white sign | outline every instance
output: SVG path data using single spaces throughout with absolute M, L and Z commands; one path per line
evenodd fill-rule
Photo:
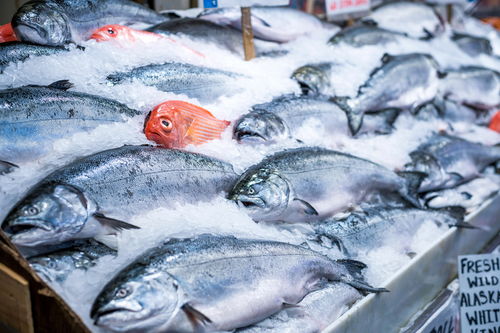
M 487 254 L 459 256 L 458 260 L 458 264 L 460 291 L 460 301 L 461 333 L 479 333 L 500 332 L 500 254 L 496 253 Z
M 435 312 L 415 333 L 459 333 L 459 312 L 458 295 L 454 294 L 451 294 L 445 303 L 440 307 Z
M 327 17 L 331 19 L 336 17 L 340 15 L 353 14 L 361 12 L 366 12 L 370 10 L 370 0 L 325 0 Z
M 209 8 L 230 7 L 241 7 L 262 6 L 278 6 L 289 5 L 290 0 L 199 0 L 199 7 Z

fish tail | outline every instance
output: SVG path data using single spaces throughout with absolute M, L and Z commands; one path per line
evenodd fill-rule
M 356 260 L 346 259 L 340 259 L 335 261 L 344 267 L 348 272 L 348 276 L 343 278 L 341 281 L 357 289 L 363 293 L 373 293 L 388 292 L 388 290 L 384 288 L 376 288 L 370 285 L 366 282 L 362 273 L 362 270 L 367 267 L 366 264 Z
M 422 182 L 427 176 L 427 174 L 422 172 L 412 171 L 401 171 L 396 173 L 401 177 L 404 178 L 406 182 L 406 186 L 400 191 L 401 196 L 406 200 L 417 208 L 421 208 L 422 206 L 418 198 L 419 189 Z
M 363 118 L 363 113 L 355 111 L 349 104 L 350 98 L 348 97 L 336 97 L 330 99 L 341 108 L 346 114 L 348 122 L 349 128 L 353 136 L 357 134 L 362 126 Z
M 445 207 L 433 209 L 435 211 L 442 212 L 448 215 L 455 220 L 455 223 L 453 223 L 448 226 L 453 227 L 468 229 L 478 229 L 478 227 L 472 225 L 464 221 L 466 210 L 464 207 L 460 206 L 447 206 L 449 207 Z

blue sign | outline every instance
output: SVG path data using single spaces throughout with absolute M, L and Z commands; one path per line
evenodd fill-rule
M 218 0 L 204 0 L 204 8 L 217 8 L 218 6 Z

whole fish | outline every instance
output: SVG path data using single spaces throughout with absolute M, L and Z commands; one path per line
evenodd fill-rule
M 427 174 L 420 187 L 418 192 L 425 192 L 455 187 L 456 186 L 478 177 L 481 171 L 491 164 L 493 164 L 500 160 L 500 147 L 496 146 L 492 147 L 472 142 L 456 137 L 444 134 L 438 134 L 433 136 L 414 151 L 409 154 L 413 161 L 406 166 L 406 170 L 419 171 Z
M 32 269 L 45 280 L 51 282 L 64 282 L 71 273 L 76 270 L 86 270 L 96 265 L 98 260 L 104 256 L 116 256 L 117 251 L 112 249 L 93 240 L 78 240 L 69 248 L 42 255 L 29 258 L 28 261 Z
M 468 66 L 455 70 L 446 71 L 444 79 L 441 80 L 439 88 L 445 98 L 479 109 L 489 109 L 500 105 L 500 73 L 494 71 L 486 68 L 474 66 Z
M 487 38 L 479 37 L 462 33 L 454 32 L 451 38 L 456 44 L 460 49 L 469 55 L 474 57 L 478 56 L 482 54 L 491 55 L 493 54 L 493 49 L 491 43 Z
M 147 29 L 147 31 L 168 36 L 173 35 L 182 36 L 186 36 L 194 40 L 212 44 L 236 54 L 243 55 L 243 39 L 241 31 L 237 30 L 230 26 L 220 25 L 204 19 L 190 18 L 182 18 L 180 19 L 167 21 L 159 24 Z M 270 50 L 276 46 L 276 44 L 256 39 L 254 43 L 257 54 Z
M 330 38 L 328 42 L 331 45 L 337 45 L 343 43 L 356 47 L 362 47 L 368 45 L 384 45 L 388 43 L 399 41 L 407 36 L 405 34 L 385 29 L 369 24 L 362 24 L 343 29 Z
M 370 74 L 370 78 L 359 88 L 356 96 L 352 98 L 344 97 L 336 97 L 335 100 L 343 110 L 347 113 L 350 128 L 353 134 L 357 133 L 361 126 L 364 113 L 391 108 L 405 109 L 414 108 L 431 100 L 436 96 L 438 89 L 438 65 L 430 55 L 417 53 L 394 56 L 384 55 L 382 59 L 382 66 L 377 68 Z
M 309 294 L 295 307 L 288 308 L 256 324 L 246 328 L 238 329 L 234 332 L 243 333 L 262 333 L 266 332 L 295 333 L 317 333 L 322 331 L 349 309 L 349 307 L 362 297 L 356 289 L 340 283 L 334 283 L 328 285 L 324 288 Z
M 482 110 L 478 110 L 456 102 L 446 99 L 437 96 L 433 101 L 418 107 L 414 112 L 419 119 L 427 120 L 430 119 L 442 119 L 451 122 L 467 122 L 476 124 L 482 126 L 487 126 L 489 123 L 492 116 L 492 112 Z
M 255 37 L 263 40 L 281 43 L 286 43 L 308 33 L 313 33 L 325 25 L 315 16 L 296 9 L 287 7 L 255 6 L 251 9 L 252 15 L 252 29 Z M 227 25 L 235 28 L 241 30 L 241 10 L 236 7 L 228 7 L 224 8 L 207 9 L 201 13 L 198 17 L 202 19 L 210 21 L 220 25 Z
M 144 129 L 147 138 L 167 148 L 182 148 L 190 144 L 199 145 L 215 139 L 220 138 L 221 133 L 229 126 L 230 122 L 217 119 L 207 110 L 195 105 L 181 101 L 167 101 L 157 106 L 146 118 Z
M 108 234 L 115 234 L 118 230 L 138 228 L 123 221 L 140 212 L 158 207 L 172 207 L 178 203 L 195 203 L 209 200 L 230 189 L 236 178 L 232 166 L 226 163 L 203 155 L 181 151 L 145 146 L 126 146 L 105 151 L 83 158 L 57 170 L 35 185 L 10 213 L 2 225 L 2 229 L 10 238 L 14 244 L 29 247 L 53 244 L 75 239 L 91 238 Z
M 129 108 L 125 105 L 110 99 L 72 91 L 67 91 L 72 85 L 67 81 L 58 81 L 48 86 L 27 86 L 4 90 L 0 90 L 0 149 L 0 165 L 17 164 L 35 160 L 50 151 L 55 141 L 75 134 L 79 132 L 92 130 L 104 124 L 125 122 L 131 118 L 142 114 L 139 112 Z
M 300 67 L 293 72 L 291 78 L 296 81 L 299 85 L 303 94 L 306 95 L 317 96 L 322 95 L 333 96 L 334 94 L 333 88 L 331 85 L 332 70 L 338 65 L 331 62 L 322 62 L 324 63 L 311 64 Z
M 84 1 L 66 0 L 32 0 L 21 6 L 14 15 L 12 22 L 12 26 L 19 40 L 44 45 L 61 45 L 73 42 L 77 43 L 87 40 L 95 29 L 108 24 L 140 24 L 153 25 L 167 20 L 167 18 L 141 5 L 129 0 L 88 0 Z
M 431 6 L 424 3 L 405 1 L 396 1 L 383 4 L 375 9 L 370 15 L 363 19 L 364 21 L 373 22 L 379 27 L 385 29 L 400 32 L 414 38 L 429 39 L 444 32 L 444 21 Z
M 366 292 L 377 292 L 385 290 L 373 288 L 363 281 L 361 270 L 366 267 L 362 262 L 348 260 L 333 261 L 322 255 L 308 249 L 285 243 L 271 241 L 240 239 L 230 236 L 219 236 L 203 235 L 193 239 L 173 239 L 146 252 L 116 275 L 102 290 L 92 306 L 91 315 L 96 325 L 115 331 L 167 331 L 171 332 L 228 331 L 255 323 L 266 318 L 288 306 L 299 303 L 307 294 L 318 289 L 327 281 L 336 281 L 345 283 Z
M 245 171 L 231 191 L 229 197 L 243 207 L 255 221 L 276 221 L 297 222 L 318 221 L 333 215 L 350 207 L 359 204 L 368 196 L 383 192 L 398 193 L 405 199 L 414 205 L 420 206 L 416 196 L 416 190 L 421 180 L 422 174 L 418 173 L 397 174 L 378 164 L 345 153 L 314 147 L 308 147 L 282 151 L 266 158 L 261 162 L 251 167 Z
M 346 135 L 350 134 L 345 113 L 333 102 L 323 98 L 304 96 L 282 96 L 270 102 L 253 106 L 250 112 L 239 118 L 236 122 L 233 130 L 234 136 L 239 142 L 248 143 L 275 143 L 285 139 L 296 138 L 297 132 L 310 121 L 319 121 L 326 131 L 333 136 L 340 134 Z M 391 131 L 392 126 L 399 113 L 396 109 L 378 113 L 374 113 L 366 116 L 361 132 L 368 132 L 387 133 Z
M 470 227 L 464 221 L 465 208 L 455 206 L 432 210 L 427 210 L 411 208 L 396 208 L 378 207 L 366 209 L 362 212 L 351 213 L 348 217 L 339 220 L 333 218 L 323 222 L 319 223 L 315 226 L 315 239 L 323 244 L 323 237 L 327 238 L 332 244 L 337 246 L 341 251 L 350 256 L 357 256 L 361 253 L 365 253 L 389 244 L 395 239 L 402 244 L 410 244 L 420 226 L 427 221 L 431 221 L 439 226 L 443 225 L 447 225 L 451 227 Z
M 9 42 L 0 44 L 0 75 L 8 65 L 26 61 L 29 58 L 43 56 L 48 56 L 58 54 L 69 51 L 69 48 L 65 47 L 49 46 L 36 45 L 27 43 L 13 42 Z
M 139 82 L 145 85 L 155 87 L 161 91 L 170 92 L 178 94 L 184 94 L 192 98 L 196 98 L 202 102 L 211 102 L 222 96 L 226 96 L 234 94 L 242 90 L 237 85 L 238 80 L 246 77 L 239 74 L 212 68 L 202 67 L 189 64 L 171 62 L 162 64 L 154 64 L 136 68 L 128 72 L 116 73 L 108 76 L 108 81 L 115 85 L 130 82 Z

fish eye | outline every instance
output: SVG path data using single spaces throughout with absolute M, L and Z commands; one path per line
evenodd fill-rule
M 49 261 L 47 266 L 52 269 L 55 269 L 57 266 L 55 262 L 53 261 Z
M 130 294 L 130 289 L 128 288 L 122 288 L 118 289 L 115 295 L 118 298 L 124 298 Z
M 23 214 L 26 216 L 31 216 L 39 214 L 39 209 L 37 207 L 33 206 L 28 206 L 23 209 Z
M 108 28 L 107 32 L 110 34 L 115 34 L 115 32 L 112 28 Z
M 249 188 L 247 192 L 249 192 L 247 193 L 251 195 L 255 194 L 255 189 L 251 187 L 252 188 Z
M 161 121 L 161 125 L 163 128 L 163 129 L 167 130 L 171 130 L 173 126 L 171 121 L 164 119 L 162 120 Z

